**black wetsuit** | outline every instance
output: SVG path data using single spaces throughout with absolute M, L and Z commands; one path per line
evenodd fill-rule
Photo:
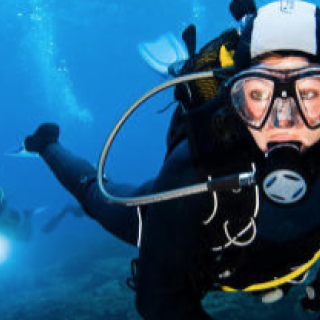
M 141 315 L 146 319 L 186 320 L 211 319 L 201 308 L 201 295 L 215 283 L 243 288 L 253 283 L 270 280 L 308 261 L 320 245 L 317 236 L 320 223 L 318 190 L 320 186 L 318 178 L 311 196 L 302 205 L 290 208 L 274 206 L 257 196 L 255 186 L 248 190 L 234 190 L 218 193 L 216 199 L 209 193 L 192 196 L 150 205 L 142 208 L 143 216 L 142 233 L 139 257 L 139 264 L 137 288 L 137 307 Z M 119 238 L 136 246 L 140 232 L 137 208 L 107 204 L 99 192 L 96 180 L 96 171 L 91 165 L 68 152 L 58 143 L 53 143 L 46 148 L 42 155 L 60 181 L 79 201 L 89 216 L 95 219 L 105 228 Z M 177 146 L 166 160 L 161 171 L 156 179 L 137 189 L 111 185 L 107 182 L 107 188 L 114 188 L 115 193 L 125 195 L 141 194 L 177 188 L 203 181 L 203 176 L 195 169 L 187 142 L 182 142 Z M 255 211 L 259 212 L 255 218 L 258 233 L 251 244 L 243 247 L 231 245 L 223 250 L 211 250 L 222 246 L 227 242 L 224 226 L 228 217 L 230 237 L 237 234 L 248 224 Z M 246 234 L 236 240 L 247 241 L 251 236 Z M 217 211 L 212 217 L 215 200 L 219 202 Z M 292 244 L 299 246 L 292 251 Z

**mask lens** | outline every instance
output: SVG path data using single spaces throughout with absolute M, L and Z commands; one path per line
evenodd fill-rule
M 301 110 L 306 120 L 311 127 L 315 127 L 320 124 L 320 76 L 314 76 L 312 77 L 308 77 L 300 79 L 296 81 L 296 88 L 297 94 L 300 104 Z
M 267 79 L 252 77 L 240 79 L 235 82 L 231 88 L 230 95 L 231 93 L 231 101 L 233 106 L 244 121 L 251 125 L 255 127 L 260 127 L 263 122 L 265 118 L 272 99 L 274 89 L 274 85 L 273 81 Z

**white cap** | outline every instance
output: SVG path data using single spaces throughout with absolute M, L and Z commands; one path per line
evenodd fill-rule
M 319 56 L 320 20 L 320 12 L 318 7 L 310 3 L 302 1 L 293 1 L 290 8 L 284 6 L 282 1 L 277 1 L 264 6 L 258 10 L 256 15 L 252 16 L 248 19 L 241 35 L 237 51 L 237 57 L 239 61 L 247 61 L 267 53 L 278 51 L 290 51 L 299 52 L 315 56 Z

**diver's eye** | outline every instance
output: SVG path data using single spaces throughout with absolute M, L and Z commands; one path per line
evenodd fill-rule
M 250 97 L 252 100 L 259 101 L 268 100 L 269 98 L 269 94 L 267 92 L 259 90 L 252 90 L 250 93 Z
M 319 94 L 316 90 L 300 90 L 300 93 L 301 99 L 305 100 L 309 100 L 317 98 Z

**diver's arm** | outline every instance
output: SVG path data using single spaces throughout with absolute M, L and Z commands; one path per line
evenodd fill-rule
M 107 230 L 117 237 L 133 245 L 137 245 L 139 230 L 139 217 L 136 208 L 110 204 L 103 199 L 99 191 L 96 179 L 96 169 L 88 162 L 74 155 L 63 147 L 58 141 L 59 131 L 57 126 L 52 124 L 44 124 L 38 128 L 36 132 L 25 140 L 25 147 L 27 151 L 34 152 L 38 152 L 48 165 L 54 174 L 61 183 L 80 203 L 88 215 L 95 219 Z M 113 186 L 114 191 L 118 194 L 132 195 L 141 191 L 127 186 Z M 140 188 L 144 193 L 152 183 L 148 183 Z
M 196 291 L 191 280 L 192 270 L 196 269 L 197 256 L 199 251 L 201 226 L 208 202 L 207 196 L 202 194 L 158 203 L 149 206 L 145 218 L 139 257 L 137 295 L 137 309 L 145 320 L 205 320 L 212 318 L 202 309 L 200 296 Z M 199 178 L 192 165 L 188 150 L 187 143 L 181 143 L 172 153 L 165 163 L 159 176 L 154 185 L 156 191 L 161 191 L 199 182 Z
M 66 216 L 67 214 L 71 214 L 76 217 L 81 217 L 85 214 L 84 211 L 81 206 L 73 204 L 68 204 L 70 205 L 65 205 L 57 214 L 53 215 L 47 223 L 41 227 L 41 231 L 44 233 L 50 233 L 56 229 L 60 223 Z
M 131 244 L 137 246 L 139 237 L 139 224 L 142 218 L 136 207 L 129 207 L 107 203 L 103 197 L 99 189 L 96 177 L 97 176 L 96 169 L 86 161 L 74 155 L 63 147 L 60 143 L 51 143 L 41 155 L 57 178 L 61 183 L 80 203 L 88 215 L 96 220 L 107 230 L 117 237 Z M 131 186 L 123 185 L 117 185 L 106 182 L 106 188 L 112 193 L 125 196 L 148 193 L 152 186 L 152 180 L 139 188 L 135 188 Z

